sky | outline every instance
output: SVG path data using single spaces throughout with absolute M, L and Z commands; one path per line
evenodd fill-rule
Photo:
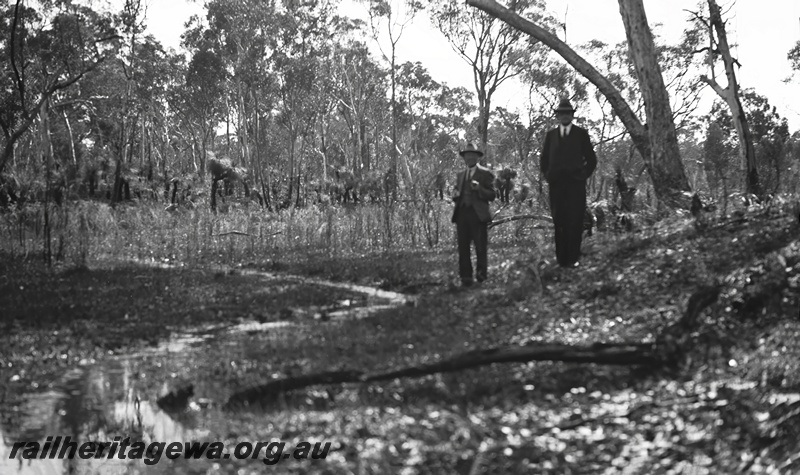
M 741 65 L 737 75 L 741 88 L 754 88 L 757 93 L 766 96 L 782 117 L 786 117 L 792 131 L 800 130 L 800 72 L 788 84 L 783 81 L 791 75 L 787 53 L 800 38 L 800 0 L 739 0 L 734 3 L 730 0 L 720 0 L 723 10 L 733 5 L 726 17 L 729 41 L 736 45 L 734 52 Z M 434 79 L 452 86 L 461 86 L 473 90 L 471 69 L 451 48 L 442 34 L 433 27 L 425 14 L 420 14 L 404 32 L 398 44 L 398 61 L 419 61 L 427 68 Z M 567 44 L 576 46 L 594 39 L 614 44 L 624 40 L 625 35 L 617 0 L 547 0 L 548 7 L 567 27 Z M 192 14 L 203 14 L 203 0 L 148 0 L 148 31 L 167 46 L 178 48 L 184 24 Z M 643 0 L 651 28 L 657 26 L 660 35 L 668 42 L 677 42 L 683 29 L 687 26 L 688 10 L 697 10 L 698 0 Z M 524 89 L 512 83 L 507 83 L 499 88 L 493 105 L 516 111 L 527 103 Z M 350 0 L 345 0 L 341 11 L 349 15 L 366 17 L 365 7 Z M 707 97 L 714 97 L 709 89 Z M 719 82 L 725 86 L 724 78 Z

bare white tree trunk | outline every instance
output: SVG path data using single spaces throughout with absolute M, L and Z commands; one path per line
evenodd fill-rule
M 671 205 L 676 205 L 687 199 L 690 189 L 681 158 L 669 97 L 663 78 L 651 30 L 648 23 L 642 0 L 619 0 L 620 12 L 626 32 L 629 50 L 637 75 L 645 106 L 652 156 L 648 164 L 656 193 L 659 198 Z
M 687 193 L 690 188 L 680 157 L 675 129 L 668 97 L 657 61 L 652 35 L 649 29 L 641 0 L 620 0 L 620 7 L 626 27 L 626 32 L 631 28 L 637 29 L 633 37 L 628 33 L 629 41 L 634 41 L 639 59 L 649 65 L 644 77 L 640 76 L 640 86 L 643 91 L 647 90 L 645 97 L 648 125 L 643 125 L 616 87 L 593 66 L 551 32 L 511 11 L 493 0 L 467 0 L 468 4 L 478 8 L 500 19 L 540 41 L 557 53 L 594 85 L 607 99 L 630 135 L 634 144 L 645 162 L 658 199 L 671 207 L 690 208 L 690 199 Z
M 754 145 L 748 122 L 739 95 L 739 88 L 734 68 L 736 61 L 731 54 L 724 23 L 722 19 L 720 9 L 715 0 L 707 0 L 709 8 L 709 20 L 711 28 L 709 32 L 710 40 L 710 57 L 712 77 L 702 76 L 701 79 L 707 84 L 726 102 L 729 107 L 739 143 L 739 151 L 742 175 L 746 192 L 760 197 L 762 193 L 757 170 Z M 723 88 L 718 84 L 713 73 L 713 52 L 717 52 L 722 56 L 727 82 L 727 87 Z M 713 32 L 716 32 L 716 43 L 714 39 Z

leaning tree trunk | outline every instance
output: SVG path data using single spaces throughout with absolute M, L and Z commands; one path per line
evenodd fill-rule
M 642 0 L 619 0 L 620 12 L 625 28 L 630 54 L 636 70 L 641 91 L 645 105 L 648 133 L 652 150 L 651 160 L 647 164 L 650 169 L 656 194 L 663 200 L 672 205 L 678 204 L 687 198 L 690 189 L 681 159 L 676 130 L 673 119 L 669 96 L 664 83 L 651 31 L 648 24 Z
M 688 209 L 691 201 L 680 193 L 690 189 L 678 154 L 660 154 L 657 159 L 665 160 L 669 163 L 657 163 L 656 156 L 650 148 L 654 137 L 641 122 L 615 86 L 593 66 L 554 34 L 538 25 L 524 18 L 493 0 L 467 0 L 468 4 L 478 8 L 520 30 L 543 43 L 554 51 L 588 80 L 605 96 L 630 135 L 635 147 L 643 158 L 655 187 L 655 192 L 658 198 L 671 206 L 676 206 Z
M 616 87 L 592 65 L 554 34 L 538 25 L 524 18 L 493 0 L 467 0 L 468 4 L 480 9 L 541 42 L 561 56 L 565 61 L 594 85 L 608 99 L 610 104 L 630 135 L 637 149 L 643 157 L 650 157 L 650 146 L 647 131 L 634 112 Z
M 737 135 L 739 143 L 739 151 L 746 192 L 761 198 L 763 193 L 760 184 L 757 170 L 754 145 L 748 121 L 739 96 L 739 88 L 734 68 L 735 59 L 732 57 L 724 24 L 719 7 L 715 0 L 708 0 L 711 25 L 717 34 L 717 44 L 713 45 L 713 32 L 709 32 L 712 50 L 717 51 L 721 54 L 723 61 L 728 84 L 726 88 L 721 87 L 713 76 L 709 78 L 705 76 L 701 77 L 727 104 L 731 112 L 732 119 Z

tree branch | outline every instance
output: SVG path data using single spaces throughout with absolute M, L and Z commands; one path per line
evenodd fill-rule
M 552 218 L 543 215 L 527 214 L 518 215 L 502 218 L 498 220 L 494 220 L 488 224 L 488 228 L 491 228 L 501 224 L 514 221 L 527 219 L 547 221 L 552 223 Z
M 228 410 L 257 405 L 270 400 L 282 393 L 315 385 L 376 382 L 408 377 L 419 377 L 433 374 L 451 372 L 493 364 L 538 361 L 553 361 L 615 365 L 629 365 L 674 368 L 683 361 L 686 351 L 694 345 L 694 335 L 701 313 L 709 306 L 716 302 L 721 290 L 719 285 L 703 287 L 690 296 L 685 312 L 678 320 L 660 331 L 654 343 L 596 343 L 589 345 L 569 345 L 556 343 L 538 342 L 525 345 L 514 345 L 469 351 L 434 363 L 409 366 L 395 370 L 372 372 L 353 370 L 332 371 L 273 380 L 234 393 L 222 408 Z
M 73 77 L 53 83 L 50 87 L 46 89 L 41 98 L 31 110 L 35 111 L 40 110 L 45 101 L 49 100 L 55 92 L 69 87 L 79 81 L 87 73 L 91 71 L 101 64 L 106 59 L 103 57 Z M 18 129 L 10 134 L 3 152 L 2 156 L 0 156 L 0 172 L 1 174 L 12 153 L 14 146 L 19 139 L 29 128 L 38 115 L 26 112 L 26 117 Z
M 701 75 L 700 80 L 710 86 L 721 98 L 725 99 L 726 97 L 727 90 L 721 87 L 715 80 L 710 78 L 705 75 Z
M 599 89 L 603 95 L 607 97 L 613 109 L 628 130 L 637 148 L 643 157 L 651 156 L 649 137 L 643 125 L 616 87 L 592 65 L 555 35 L 538 25 L 524 18 L 493 0 L 467 0 L 467 4 L 477 8 L 503 21 L 543 43 L 557 53 L 568 63 Z

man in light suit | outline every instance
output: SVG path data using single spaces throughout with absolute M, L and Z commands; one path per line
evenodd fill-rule
M 489 202 L 495 200 L 494 177 L 489 170 L 479 165 L 478 161 L 484 154 L 470 142 L 460 153 L 467 167 L 457 174 L 455 189 L 452 199 L 456 203 L 451 222 L 456 223 L 459 259 L 459 275 L 464 286 L 470 286 L 473 282 L 473 269 L 471 261 L 471 246 L 474 242 L 476 254 L 476 266 L 475 279 L 479 282 L 483 282 L 487 277 L 488 224 L 491 220 Z
M 559 266 L 570 268 L 578 267 L 581 254 L 581 245 L 584 213 L 586 206 L 586 182 L 596 168 L 597 158 L 587 130 L 572 123 L 575 110 L 568 99 L 562 99 L 559 106 L 554 110 L 560 126 L 547 132 L 540 157 L 540 170 L 549 184 L 549 197 L 552 217 L 554 222 L 556 255 Z

